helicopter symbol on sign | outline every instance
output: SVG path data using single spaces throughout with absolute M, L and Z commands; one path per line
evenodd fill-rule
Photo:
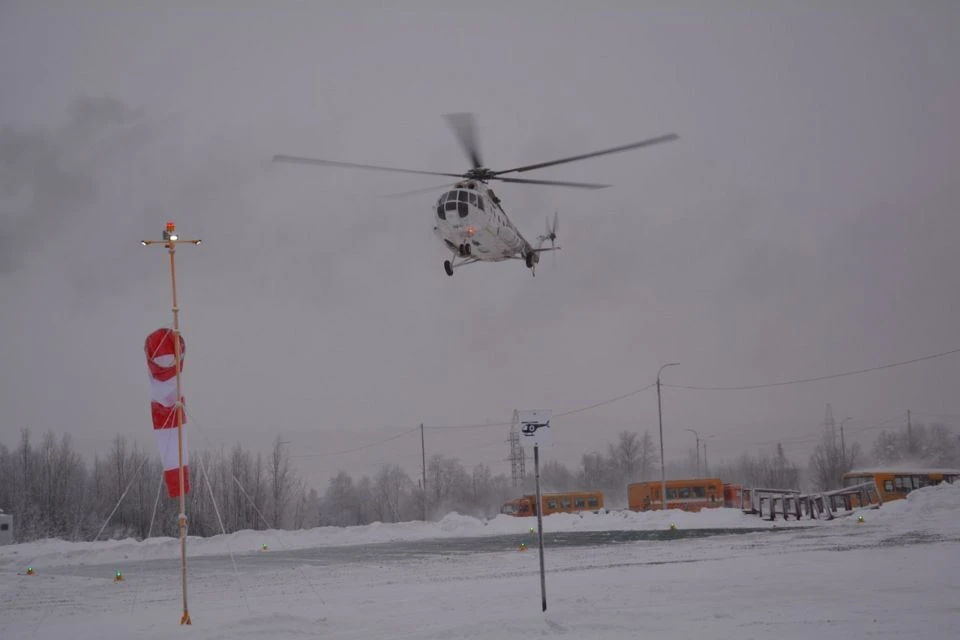
M 533 435 L 539 428 L 550 427 L 550 421 L 543 422 L 522 422 L 521 432 L 527 435 Z
M 518 430 L 522 436 L 523 442 L 532 443 L 537 446 L 546 444 L 553 439 L 551 424 L 552 415 L 550 409 L 536 409 L 532 410 L 521 410 L 515 411 L 514 422 L 514 428 Z

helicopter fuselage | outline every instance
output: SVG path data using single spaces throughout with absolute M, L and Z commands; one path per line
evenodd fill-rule
M 496 262 L 531 255 L 535 262 L 538 257 L 527 240 L 522 236 L 504 212 L 492 190 L 474 179 L 455 183 L 451 190 L 443 193 L 433 207 L 434 233 L 458 257 L 481 261 Z

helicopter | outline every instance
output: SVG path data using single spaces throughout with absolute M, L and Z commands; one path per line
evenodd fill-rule
M 506 183 L 543 185 L 587 189 L 602 189 L 612 185 L 509 177 L 504 174 L 519 173 L 677 140 L 680 136 L 671 133 L 633 143 L 565 158 L 496 171 L 485 167 L 480 154 L 474 113 L 452 113 L 445 116 L 473 167 L 462 173 L 426 171 L 286 155 L 275 155 L 272 160 L 279 162 L 453 177 L 459 179 L 441 195 L 432 207 L 435 234 L 454 255 L 442 264 L 447 275 L 452 277 L 456 269 L 479 262 L 499 262 L 512 259 L 523 260 L 534 277 L 541 253 L 561 249 L 556 244 L 558 219 L 555 211 L 552 224 L 547 217 L 545 232 L 533 242 L 527 240 L 507 215 L 498 197 L 488 185 L 489 181 L 497 180 Z M 394 195 L 407 195 L 435 190 L 442 187 L 431 187 Z M 551 247 L 543 246 L 549 240 Z

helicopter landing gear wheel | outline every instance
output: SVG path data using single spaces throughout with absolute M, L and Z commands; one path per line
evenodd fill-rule
M 533 267 L 533 260 L 534 254 L 532 253 L 528 253 L 525 257 L 525 263 L 528 269 Z
M 448 276 L 452 276 L 453 274 L 453 267 L 451 261 L 447 260 L 445 261 L 444 262 L 444 269 Z

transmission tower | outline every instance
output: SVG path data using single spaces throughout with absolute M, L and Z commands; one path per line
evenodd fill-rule
M 521 486 L 525 477 L 525 452 L 523 447 L 520 442 L 518 410 L 514 410 L 509 436 L 512 483 L 514 487 Z
M 835 422 L 833 416 L 831 404 L 827 402 L 824 423 L 824 427 L 831 441 L 835 441 Z

